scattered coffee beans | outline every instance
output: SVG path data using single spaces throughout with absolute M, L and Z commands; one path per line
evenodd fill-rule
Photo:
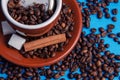
M 8 75 L 6 79 L 9 80 L 28 80 L 30 79 L 35 80 L 39 80 L 44 78 L 40 76 L 45 76 L 45 80 L 56 79 L 57 79 L 64 75 L 68 75 L 68 78 L 71 80 L 71 79 L 82 80 L 105 80 L 108 78 L 109 80 L 113 80 L 115 77 L 119 75 L 120 69 L 120 62 L 119 62 L 115 60 L 120 60 L 120 55 L 116 55 L 107 49 L 109 46 L 109 44 L 104 44 L 105 40 L 104 39 L 100 39 L 102 38 L 101 33 L 106 32 L 107 32 L 107 34 L 103 36 L 112 35 L 111 37 L 116 38 L 116 36 L 114 37 L 115 34 L 110 32 L 116 27 L 112 24 L 108 24 L 106 31 L 102 26 L 99 30 L 98 28 L 99 33 L 94 33 L 98 30 L 95 28 L 90 29 L 91 33 L 87 34 L 84 31 L 82 32 L 78 42 L 73 50 L 65 59 L 61 60 L 61 61 L 49 66 L 37 68 L 26 68 L 15 65 L 7 61 L 0 57 L 0 67 L 1 71 L 0 73 L 4 73 Z M 97 13 L 97 11 L 95 9 L 96 6 L 100 8 L 105 8 L 112 2 L 116 3 L 119 1 L 117 0 L 100 0 L 102 2 L 100 3 L 99 4 L 98 0 L 86 0 L 87 2 L 87 6 L 89 6 L 90 13 L 93 14 Z M 83 18 L 83 26 L 88 25 L 89 22 L 90 24 L 90 15 L 88 15 L 88 12 L 85 8 L 85 11 L 87 13 L 82 12 Z M 59 30 L 62 30 L 61 25 L 60 23 L 56 28 Z M 83 1 L 80 6 L 84 6 L 85 4 Z M 63 78 L 62 78 L 59 80 L 67 80 Z M 63 16 L 61 20 L 64 20 L 64 16 L 62 15 Z M 119 33 L 117 33 L 118 38 L 119 37 Z M 76 70 L 80 71 L 81 72 L 76 72 Z M 91 26 L 87 26 L 88 29 Z M 33 52 L 29 53 L 31 54 L 35 53 Z M 68 71 L 68 73 L 65 73 L 65 71 Z M 0 78 L 2 80 L 4 80 L 4 78 Z M 87 21 L 88 21 L 88 23 L 84 23 Z M 63 22 L 63 26 L 64 28 L 64 24 Z M 56 31 L 55 31 L 56 33 L 58 32 Z M 52 34 L 52 32 L 49 33 Z M 44 49 L 47 50 L 47 48 Z M 97 10 L 99 10 L 98 8 Z M 72 29 L 73 31 L 73 28 Z M 40 51 L 41 53 L 41 50 Z M 101 54 L 102 53 L 104 54 Z
M 31 6 L 25 7 L 21 5 L 20 4 L 20 0 L 9 0 L 8 5 L 8 11 L 12 18 L 19 22 L 23 24 L 34 25 L 42 23 L 47 20 L 53 15 L 54 11 L 50 10 L 46 11 L 45 9 L 45 5 L 43 4 L 38 4 L 36 3 Z
M 108 19 L 111 18 L 112 21 L 115 22 L 117 21 L 117 18 L 116 17 L 112 17 L 109 11 L 109 8 L 106 7 L 110 5 L 108 4 L 114 3 L 112 2 L 117 3 L 118 3 L 118 0 L 86 0 L 86 3 L 82 2 L 79 3 L 79 6 L 82 7 L 83 7 L 82 13 L 83 19 L 83 27 L 90 28 L 90 19 L 91 21 L 90 16 L 96 14 L 98 19 L 102 19 L 103 16 Z M 111 11 L 113 15 L 117 15 L 118 14 L 118 10 L 115 8 L 116 9 L 112 9 L 112 11 Z

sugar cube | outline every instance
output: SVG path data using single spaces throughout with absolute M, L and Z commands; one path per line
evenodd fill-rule
M 3 21 L 1 22 L 3 35 L 6 35 L 15 33 L 15 30 L 11 27 L 7 21 Z
M 8 43 L 8 45 L 13 46 L 11 47 L 18 49 L 16 50 L 20 50 L 25 42 L 26 42 L 26 39 L 25 39 L 20 36 L 16 34 L 13 34 L 10 39 Z

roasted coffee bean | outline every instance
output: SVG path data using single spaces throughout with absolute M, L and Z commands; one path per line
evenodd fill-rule
M 115 42 L 118 42 L 119 40 L 116 36 L 114 39 Z
M 114 3 L 118 3 L 118 0 L 113 0 Z
M 95 33 L 96 31 L 95 27 L 94 29 L 93 27 L 91 30 L 92 33 Z
M 67 38 L 71 38 L 72 37 L 71 33 L 67 32 L 66 34 Z
M 110 14 L 109 13 L 105 13 L 105 18 L 110 18 Z
M 45 6 L 46 5 L 43 4 L 39 5 L 41 11 L 45 11 Z
M 120 55 L 115 55 L 115 59 L 117 60 L 120 60 Z
M 27 75 L 25 76 L 33 76 L 33 73 L 29 72 L 24 73 Z
M 101 80 L 106 80 L 106 78 L 104 77 L 102 77 Z
M 0 80 L 4 80 L 4 78 L 0 78 Z
M 71 73 L 69 73 L 68 76 L 70 79 L 74 78 L 74 75 Z
M 34 15 L 34 11 L 32 10 L 31 10 L 28 12 L 32 15 Z
M 112 59 L 116 56 L 113 54 L 114 53 L 110 54 L 109 53 L 108 58 Z
M 59 72 L 58 74 L 57 72 L 54 76 L 55 79 L 58 79 L 60 76 Z
M 112 80 L 114 79 L 114 75 L 110 75 L 109 79 Z
M 103 11 L 104 13 L 108 13 L 109 11 L 109 9 L 108 8 L 104 8 Z
M 56 55 L 56 53 L 54 51 L 52 54 L 51 52 L 51 57 L 55 57 Z
M 101 33 L 105 31 L 103 27 L 100 27 L 99 30 Z
M 110 25 L 107 25 L 108 29 L 114 29 L 116 27 L 112 24 L 108 24 Z
M 65 72 L 63 71 L 61 71 L 60 74 L 62 76 L 64 76 Z
M 110 77 L 109 76 L 108 72 L 107 74 L 106 72 L 103 76 L 106 78 Z
M 107 36 L 111 38 L 115 38 L 116 35 L 113 33 L 111 33 Z
M 107 6 L 105 2 L 104 1 L 101 5 L 101 7 L 106 8 L 106 6 Z
M 110 45 L 108 44 L 103 45 L 106 47 L 104 48 L 109 48 Z
M 82 73 L 81 75 L 82 77 L 86 77 L 87 75 L 87 73 Z
M 102 11 L 99 11 L 97 15 L 98 18 L 102 18 L 103 16 L 103 15 Z
M 108 33 L 112 32 L 112 29 L 107 29 L 107 33 Z
M 117 20 L 117 18 L 116 17 L 112 17 L 112 21 L 116 22 Z
M 117 33 L 117 37 L 120 37 L 120 33 Z
M 96 63 L 96 66 L 99 67 L 102 65 L 101 61 L 99 59 Z
M 112 13 L 113 15 L 117 15 L 118 14 L 118 10 L 116 9 L 112 9 Z

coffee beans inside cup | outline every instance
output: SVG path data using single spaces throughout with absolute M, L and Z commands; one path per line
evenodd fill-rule
M 7 3 L 8 9 L 8 11 L 11 17 L 17 21 L 23 24 L 32 25 L 40 24 L 46 21 L 47 20 L 53 15 L 54 11 L 55 10 L 47 10 L 46 12 L 46 9 L 45 4 L 33 3 L 34 4 L 27 7 L 22 6 L 20 3 L 21 0 L 9 0 L 8 5 Z

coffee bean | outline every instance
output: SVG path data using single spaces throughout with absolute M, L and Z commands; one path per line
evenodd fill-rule
M 116 27 L 112 24 L 109 24 L 107 25 L 108 29 L 114 29 Z
M 43 4 L 39 5 L 41 11 L 45 11 L 45 6 L 46 5 Z
M 88 75 L 86 73 L 82 73 L 81 75 L 82 77 L 86 77 Z
M 30 72 L 26 72 L 26 74 L 25 72 L 26 76 L 32 76 L 34 75 Z
M 118 3 L 118 0 L 113 0 L 114 3 Z
M 115 42 L 118 42 L 119 40 L 116 36 L 114 39 Z
M 117 18 L 116 17 L 112 17 L 112 21 L 115 22 L 117 21 Z
M 98 18 L 102 18 L 103 16 L 102 11 L 99 11 L 97 15 Z
M 55 57 L 56 55 L 57 54 L 53 52 L 52 54 L 51 52 L 51 57 Z
M 24 21 L 25 21 L 29 18 L 27 16 L 23 16 L 22 19 Z
M 61 71 L 60 74 L 62 76 L 64 76 L 65 72 L 63 71 Z
M 117 33 L 117 37 L 120 37 L 120 33 Z
M 117 60 L 120 60 L 120 55 L 115 55 L 115 59 Z
M 74 78 L 73 74 L 71 73 L 69 73 L 68 76 L 70 79 Z
M 115 8 L 116 9 L 112 9 L 112 13 L 113 15 L 117 15 L 118 14 L 118 10 Z
M 107 29 L 107 33 L 108 33 L 112 32 L 112 29 Z
M 66 34 L 67 38 L 71 38 L 72 37 L 71 33 L 67 32 Z
M 106 80 L 106 78 L 104 77 L 102 77 L 101 80 Z
M 100 27 L 99 30 L 101 33 L 105 31 L 103 27 Z
M 60 76 L 60 74 L 56 73 L 54 76 L 55 79 L 58 79 Z
M 115 34 L 114 33 L 110 33 L 108 36 L 108 37 L 113 38 L 115 37 Z
M 103 11 L 104 13 L 108 13 L 109 11 L 109 9 L 108 8 L 104 8 Z
M 40 10 L 36 10 L 35 13 L 36 16 L 40 16 L 41 13 Z
M 96 66 L 100 67 L 102 64 L 100 60 L 99 60 L 96 62 Z
M 66 25 L 67 24 L 63 23 L 61 25 L 64 29 Z
M 110 54 L 109 53 L 108 58 L 112 59 L 116 56 L 113 54 L 114 53 Z
M 103 76 L 106 78 L 110 77 L 109 76 L 108 72 L 107 74 L 106 72 Z
M 112 80 L 114 79 L 114 75 L 110 75 L 109 79 Z
M 32 10 L 31 10 L 28 12 L 32 15 L 34 15 L 34 11 Z
M 117 77 L 119 74 L 117 73 L 112 74 Z
M 110 18 L 110 14 L 109 13 L 105 13 L 105 18 Z
M 107 6 L 105 2 L 104 1 L 101 5 L 101 7 L 106 8 L 106 6 Z
M 93 27 L 91 30 L 92 33 L 95 33 L 96 31 L 95 27 L 94 29 Z

